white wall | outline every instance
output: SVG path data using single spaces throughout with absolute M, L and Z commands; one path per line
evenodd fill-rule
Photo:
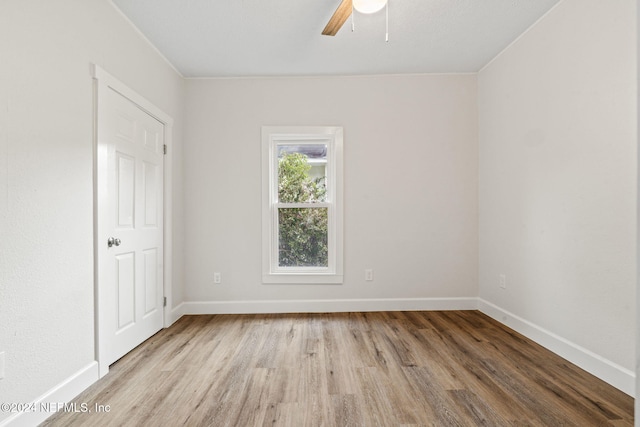
M 0 15 L 0 295 L 0 351 L 6 351 L 6 377 L 0 381 L 0 402 L 31 402 L 94 361 L 93 201 L 93 94 L 90 64 L 96 63 L 139 92 L 175 119 L 174 200 L 180 206 L 180 135 L 182 127 L 183 80 L 138 34 L 107 0 L 3 0 Z M 180 284 L 182 271 L 179 263 L 174 269 L 174 282 Z M 181 209 L 175 208 L 176 223 L 181 224 Z M 11 414 L 2 412 L 0 422 Z M 179 246 L 173 250 L 180 255 Z
M 186 275 L 184 301 L 196 302 L 345 299 L 444 298 L 477 296 L 477 210 L 476 75 L 419 75 L 412 76 L 188 80 L 185 116 L 185 212 L 186 226 L 185 245 Z M 342 285 L 261 285 L 261 129 L 263 125 L 338 125 L 344 127 L 345 184 L 345 279 Z M 365 268 L 374 268 L 374 282 L 364 282 Z M 222 272 L 222 285 L 213 285 L 213 271 Z M 257 303 L 247 310 L 269 309 Z M 301 305 L 293 305 L 294 309 L 307 309 Z
M 636 156 L 636 47 L 635 0 L 564 0 L 536 25 L 480 72 L 478 77 L 479 133 L 479 296 L 485 301 L 545 331 L 631 375 L 634 370 L 635 311 L 637 163 Z M 497 276 L 502 273 L 507 275 L 507 289 L 499 289 Z M 508 325 L 513 319 L 505 315 Z

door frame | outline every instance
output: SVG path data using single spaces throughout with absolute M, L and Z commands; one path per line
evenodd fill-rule
M 169 327 L 173 322 L 171 310 L 172 302 L 172 154 L 173 118 L 142 96 L 97 65 L 92 64 L 91 70 L 94 83 L 93 90 L 93 151 L 94 216 L 93 221 L 94 233 L 93 237 L 94 247 L 94 319 L 95 357 L 99 367 L 99 377 L 101 378 L 108 373 L 109 368 L 106 357 L 106 336 L 104 330 L 102 318 L 104 314 L 100 307 L 101 299 L 101 294 L 105 285 L 100 283 L 99 270 L 99 251 L 105 249 L 100 247 L 99 242 L 103 241 L 99 235 L 99 208 L 98 201 L 103 197 L 106 190 L 106 150 L 101 149 L 104 145 L 99 139 L 98 128 L 103 125 L 104 119 L 100 112 L 107 102 L 105 94 L 110 90 L 114 90 L 160 122 L 164 125 L 164 143 L 167 147 L 167 151 L 164 156 L 163 193 L 163 292 L 166 303 L 163 309 L 163 328 Z

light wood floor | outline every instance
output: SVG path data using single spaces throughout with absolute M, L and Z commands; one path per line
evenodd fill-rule
M 43 424 L 47 426 L 324 426 L 479 426 L 633 426 L 633 399 L 518 334 L 476 311 L 270 315 L 233 315 L 185 316 L 170 328 L 158 333 L 112 366 L 110 373 L 74 400 L 80 406 L 83 402 L 93 411 L 96 405 L 110 405 L 108 413 L 58 413 Z

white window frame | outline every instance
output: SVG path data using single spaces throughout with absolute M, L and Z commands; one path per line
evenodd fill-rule
M 343 281 L 343 127 L 317 127 L 263 126 L 262 132 L 262 283 L 317 284 L 339 284 Z M 313 203 L 314 208 L 326 207 L 328 211 L 328 267 L 280 267 L 278 260 L 278 208 L 287 207 L 309 207 L 309 204 L 278 203 L 278 165 L 277 148 L 279 144 L 327 144 L 327 186 L 326 201 L 322 203 Z

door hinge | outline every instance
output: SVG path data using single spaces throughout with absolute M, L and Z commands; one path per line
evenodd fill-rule
M 166 307 L 167 305 L 167 297 L 163 297 L 163 307 Z
M 163 146 L 163 152 L 166 156 L 167 152 L 167 146 L 165 143 Z

